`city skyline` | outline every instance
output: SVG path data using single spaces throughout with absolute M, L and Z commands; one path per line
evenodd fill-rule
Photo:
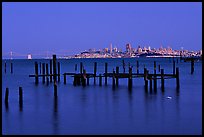
M 153 3 L 150 2 L 146 3 L 139 2 L 129 3 L 112 2 L 108 3 L 93 3 L 95 2 L 86 3 L 82 2 L 78 3 L 71 2 L 61 3 L 44 2 L 44 3 L 23 2 L 21 3 L 3 2 L 2 5 L 2 39 L 2 53 L 5 55 L 12 51 L 18 53 L 25 55 L 28 54 L 45 54 L 46 52 L 58 54 L 66 54 L 71 55 L 76 54 L 88 49 L 102 49 L 112 43 L 112 47 L 116 46 L 120 49 L 124 49 L 124 44 L 129 43 L 135 47 L 139 45 L 144 46 L 146 45 L 151 47 L 158 48 L 162 45 L 164 47 L 171 47 L 180 51 L 181 47 L 190 51 L 197 51 L 202 49 L 202 2 L 188 3 L 189 2 L 172 3 L 174 2 L 166 3 L 159 2 Z

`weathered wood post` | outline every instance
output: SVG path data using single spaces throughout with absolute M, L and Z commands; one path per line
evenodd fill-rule
M 76 86 L 77 83 L 76 76 L 75 74 L 74 77 L 73 85 Z
M 160 73 L 161 68 L 159 64 L 158 66 L 158 70 Z
M 156 69 L 154 71 L 154 90 L 156 93 L 157 89 L 157 82 Z
M 150 84 L 150 92 L 152 92 L 152 76 L 150 74 L 149 78 Z
M 11 75 L 13 72 L 13 63 L 11 61 Z
M 35 62 L 35 82 L 37 85 L 39 81 L 38 72 L 38 64 L 39 63 Z
M 53 55 L 53 74 L 54 82 L 56 82 L 56 76 L 57 72 L 56 67 L 56 55 Z
M 45 63 L 43 63 L 42 66 L 42 74 L 43 76 L 42 77 L 42 81 L 44 85 L 45 81 Z
M 173 60 L 173 75 L 175 75 L 175 60 Z
M 156 61 L 154 61 L 154 70 L 156 70 Z
M 62 74 L 64 75 L 64 84 L 66 84 L 66 73 Z
M 83 63 L 81 61 L 80 63 L 80 74 L 82 74 L 83 67 Z
M 50 82 L 52 82 L 52 60 L 50 60 Z
M 82 82 L 82 86 L 85 87 L 86 85 L 86 71 L 87 70 L 83 69 Z
M 117 65 L 116 70 L 116 86 L 118 86 L 119 82 L 119 77 L 118 79 L 119 75 L 119 67 Z
M 107 72 L 108 68 L 107 70 L 108 64 L 109 63 L 105 63 L 105 85 L 107 85 Z
M 102 77 L 100 73 L 99 76 L 99 86 L 102 86 Z
M 112 83 L 112 89 L 115 89 L 115 72 L 113 68 L 113 70 Z
M 60 82 L 60 62 L 58 62 L 58 82 Z
M 97 62 L 94 62 L 94 86 L 96 83 L 96 77 L 95 79 L 96 75 L 97 67 Z
M 122 62 L 123 66 L 123 73 L 125 73 L 125 63 L 123 58 Z
M 161 69 L 161 88 L 163 92 L 164 90 L 164 69 Z
M 40 70 L 40 74 L 43 74 L 41 72 L 41 68 L 42 66 L 41 61 L 39 65 L 41 66 L 39 66 Z
M 144 69 L 144 77 L 145 87 L 145 91 L 148 91 L 148 82 L 147 78 L 148 74 L 148 71 L 145 67 Z
M 9 88 L 6 88 L 5 99 L 5 103 L 8 103 L 9 92 Z
M 87 74 L 87 85 L 89 85 L 89 76 Z
M 47 86 L 49 83 L 49 76 L 48 78 L 49 73 L 48 68 L 48 64 L 46 62 L 46 76 Z
M 137 74 L 139 74 L 139 61 L 137 61 L 137 65 L 136 70 L 137 68 Z
M 57 84 L 55 80 L 54 83 L 54 97 L 56 98 L 58 96 L 57 93 Z
M 176 77 L 177 89 L 181 88 L 180 87 L 179 76 L 179 68 L 177 66 L 176 71 Z
M 6 74 L 6 61 L 4 64 L 4 71 Z
M 22 106 L 23 100 L 23 94 L 22 87 L 19 87 L 19 105 Z
M 194 59 L 192 57 L 191 62 L 191 74 L 195 73 L 194 72 Z
M 132 67 L 129 67 L 129 71 L 128 84 L 128 88 L 130 92 L 132 89 Z

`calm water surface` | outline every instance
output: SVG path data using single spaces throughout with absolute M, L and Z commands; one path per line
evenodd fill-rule
M 112 79 L 108 77 L 108 85 L 104 86 L 104 78 L 103 84 L 100 88 L 98 78 L 95 86 L 90 78 L 90 85 L 85 87 L 79 86 L 73 87 L 73 77 L 67 77 L 67 85 L 63 84 L 63 76 L 61 76 L 61 80 L 58 84 L 58 99 L 54 99 L 53 83 L 47 84 L 42 84 L 42 78 L 39 79 L 39 84 L 35 86 L 34 78 L 30 78 L 28 74 L 34 74 L 34 62 L 49 63 L 49 60 L 33 60 L 16 59 L 12 60 L 14 68 L 14 74 L 9 74 L 10 60 L 2 60 L 2 130 L 3 134 L 183 134 L 187 135 L 198 134 L 202 134 L 202 62 L 195 62 L 195 71 L 193 75 L 190 74 L 190 62 L 179 62 L 175 64 L 180 70 L 180 91 L 176 90 L 176 79 L 169 79 L 165 80 L 165 92 L 161 93 L 160 79 L 157 83 L 157 92 L 146 93 L 144 89 L 144 82 L 143 78 L 133 79 L 133 87 L 132 92 L 128 92 L 127 79 L 119 79 L 119 87 L 112 91 Z M 108 71 L 111 72 L 116 66 L 120 66 L 120 72 L 123 72 L 122 65 L 122 59 L 78 59 L 62 60 L 58 60 L 61 64 L 61 74 L 65 72 L 75 72 L 75 64 L 78 64 L 77 72 L 79 72 L 79 65 L 82 61 L 87 73 L 93 73 L 94 62 L 97 62 L 97 74 L 104 73 L 105 65 L 106 61 L 108 64 Z M 172 59 L 164 58 L 138 58 L 136 59 L 125 59 L 126 67 L 126 72 L 128 69 L 128 63 L 133 66 L 133 72 L 136 73 L 136 60 L 139 61 L 140 67 L 139 71 L 143 73 L 144 65 L 152 74 L 153 70 L 153 60 L 163 68 L 165 73 L 172 73 Z M 20 110 L 18 99 L 19 86 L 23 86 L 23 106 Z M 4 99 L 6 87 L 9 87 L 9 105 L 5 106 Z M 7 74 L 4 73 L 4 62 L 7 61 Z M 173 98 L 167 99 L 168 95 Z

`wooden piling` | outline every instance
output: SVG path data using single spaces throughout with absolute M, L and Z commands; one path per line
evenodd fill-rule
M 54 79 L 54 83 L 55 83 L 57 79 L 56 78 L 57 71 L 56 68 L 56 55 L 53 55 L 53 75 L 54 73 L 53 77 Z
M 137 65 L 136 70 L 137 68 L 137 74 L 139 74 L 139 61 L 137 61 Z
M 195 73 L 194 72 L 194 59 L 191 59 L 191 74 Z
M 99 86 L 102 86 L 102 77 L 100 73 L 99 76 Z
M 23 102 L 23 94 L 22 87 L 19 87 L 19 104 L 22 104 Z
M 157 89 L 157 83 L 156 70 L 154 70 L 154 90 L 156 93 Z
M 86 70 L 84 68 L 83 71 L 82 80 L 81 78 L 82 82 L 82 86 L 85 87 L 86 85 Z
M 173 75 L 175 75 L 175 60 L 173 60 Z
M 147 81 L 148 72 L 146 68 L 144 68 L 144 77 L 145 87 L 145 91 L 148 91 L 148 79 Z
M 154 70 L 156 70 L 156 61 L 154 61 Z
M 87 85 L 89 85 L 89 77 L 87 75 Z
M 108 68 L 107 70 L 108 64 L 109 63 L 105 63 L 105 85 L 107 85 L 107 72 Z
M 54 96 L 56 99 L 57 95 L 57 84 L 55 80 L 54 85 Z
M 42 63 L 42 76 L 43 74 L 42 78 L 42 82 L 45 83 L 45 75 L 44 77 L 45 73 L 45 63 Z M 41 67 L 40 66 L 40 68 L 41 68 Z
M 131 90 L 132 90 L 132 67 L 129 67 L 129 71 L 128 84 L 128 89 Z
M 50 60 L 50 82 L 52 82 L 52 60 Z
M 164 90 L 164 69 L 161 69 L 161 88 L 163 92 Z
M 94 62 L 94 85 L 96 82 L 96 78 L 95 80 L 97 68 L 97 62 Z
M 5 103 L 8 103 L 9 92 L 9 88 L 6 88 L 5 99 Z
M 60 62 L 58 62 L 58 82 L 60 82 Z
M 115 76 L 116 80 L 116 86 L 118 86 L 119 82 L 119 77 L 118 79 L 119 75 L 119 67 L 117 65 L 116 70 L 116 78 Z
M 11 61 L 11 75 L 13 72 L 13 63 Z
M 158 66 L 158 70 L 160 73 L 161 68 L 159 64 Z
M 77 83 L 76 79 L 76 75 L 74 75 L 74 79 L 73 84 L 75 87 Z
M 115 89 L 115 72 L 113 68 L 113 70 L 112 83 L 112 89 Z
M 122 62 L 123 66 L 123 73 L 125 73 L 125 63 L 123 58 Z
M 38 72 L 38 64 L 39 63 L 35 62 L 35 82 L 37 85 L 39 81 Z
M 84 63 L 80 62 L 80 74 L 82 74 L 83 68 L 83 64 Z
M 66 74 L 62 74 L 64 75 L 64 84 L 66 84 Z
M 150 76 L 150 81 L 149 79 L 150 85 L 150 92 L 152 92 L 152 76 Z
M 180 87 L 179 76 L 179 68 L 177 66 L 176 71 L 176 79 L 177 89 L 181 88 Z
M 46 62 L 46 81 L 48 86 L 49 82 L 49 79 L 48 74 L 49 76 L 48 64 Z
M 40 74 L 43 74 L 41 72 L 41 68 L 42 66 L 41 61 L 39 65 Z
M 6 61 L 4 64 L 4 71 L 6 74 Z

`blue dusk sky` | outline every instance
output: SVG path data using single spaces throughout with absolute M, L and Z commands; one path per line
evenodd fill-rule
M 174 49 L 179 49 L 183 48 L 192 51 L 202 50 L 202 2 L 180 2 L 182 3 L 174 2 L 152 2 L 154 3 L 146 2 L 94 2 L 64 2 L 26 2 L 2 2 L 2 50 L 3 58 L 7 56 L 11 50 L 14 56 L 22 56 L 29 54 L 43 56 L 50 55 L 54 53 L 58 55 L 73 55 L 89 49 L 102 49 L 108 47 L 109 49 L 111 42 L 114 48 L 115 47 L 124 51 L 127 43 L 131 44 L 133 48 L 137 48 L 138 46 L 145 47 L 158 48 L 162 45 L 164 47 L 170 47 Z

